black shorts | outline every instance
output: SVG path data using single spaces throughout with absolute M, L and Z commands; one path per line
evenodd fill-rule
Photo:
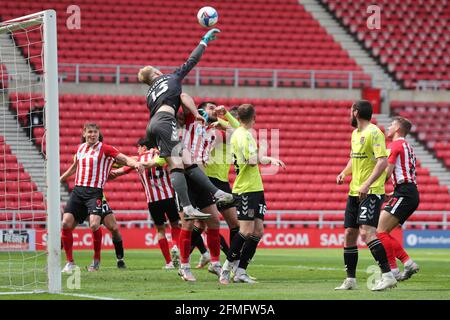
M 264 220 L 264 216 L 267 209 L 263 190 L 258 192 L 253 192 L 238 194 L 233 194 L 235 197 L 240 199 L 237 206 L 238 220 L 252 221 L 256 218 Z
M 182 145 L 179 140 L 176 118 L 170 113 L 161 111 L 156 113 L 151 119 L 149 124 L 147 127 L 147 137 L 153 142 L 157 145 L 160 152 L 160 157 L 165 158 L 171 156 L 181 156 Z
M 414 211 L 418 208 L 420 201 L 419 193 L 417 187 L 414 183 L 407 183 L 396 186 L 393 195 L 391 199 L 383 209 L 399 219 L 399 223 L 402 224 L 412 215 Z
M 149 212 L 155 225 L 159 226 L 163 225 L 166 221 L 166 215 L 170 222 L 175 222 L 181 219 L 180 218 L 178 213 L 178 209 L 174 198 L 169 198 L 171 199 L 166 199 L 154 202 L 149 202 L 148 205 Z
M 381 206 L 384 200 L 384 195 L 368 194 L 366 198 L 360 202 L 359 197 L 355 196 L 349 196 L 348 198 L 345 212 L 344 225 L 345 228 L 359 228 L 360 225 L 367 225 L 377 228 L 380 214 Z
M 218 179 L 217 178 L 209 177 L 209 180 L 218 188 L 223 191 L 231 194 L 232 192 L 229 182 L 225 182 Z M 227 204 L 219 206 L 218 205 L 218 210 L 224 210 L 229 208 L 236 207 L 236 203 L 229 203 L 231 204 Z
M 215 200 L 212 194 L 204 187 L 199 185 L 192 180 L 186 175 L 185 176 L 188 188 L 188 193 L 189 199 L 193 207 L 194 207 L 201 211 L 201 210 L 214 204 L 215 204 Z M 179 211 L 182 211 L 182 207 L 178 200 L 177 203 Z
M 71 213 L 79 224 L 83 223 L 87 217 L 91 214 L 103 216 L 102 199 L 103 201 L 103 190 L 100 188 L 98 188 L 75 186 L 65 207 L 64 210 L 65 213 Z

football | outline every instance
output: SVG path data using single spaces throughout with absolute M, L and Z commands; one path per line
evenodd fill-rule
M 198 12 L 197 17 L 199 24 L 206 28 L 210 27 L 214 25 L 218 22 L 218 13 L 213 7 L 205 6 L 207 7 L 202 7 Z

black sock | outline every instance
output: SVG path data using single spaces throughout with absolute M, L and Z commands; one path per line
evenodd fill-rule
M 231 242 L 229 252 L 228 250 L 227 260 L 232 261 L 239 260 L 241 255 L 241 251 L 244 244 L 247 239 L 242 233 L 238 232 Z
M 198 185 L 202 186 L 203 188 L 209 192 L 214 195 L 219 189 L 215 186 L 205 174 L 198 166 L 199 165 L 195 164 L 185 168 L 185 172 L 188 177 Z
M 231 246 L 232 241 L 235 236 L 239 231 L 239 227 L 235 227 L 235 228 L 230 229 L 229 234 L 229 242 Z
M 239 268 L 246 269 L 248 265 L 252 259 L 256 251 L 258 245 L 261 238 L 251 235 L 248 239 L 243 247 L 239 265 Z
M 229 251 L 229 247 L 224 237 L 220 234 L 219 233 L 220 239 L 220 248 L 222 252 L 226 255 L 227 255 Z
M 357 246 L 353 246 L 351 247 L 344 247 L 344 261 L 348 278 L 356 278 L 356 269 L 358 261 L 358 250 Z
M 113 238 L 113 244 L 115 249 L 116 257 L 116 258 L 120 260 L 124 258 L 124 252 L 122 239 L 123 238 L 119 237 L 116 239 Z
M 377 262 L 383 274 L 391 271 L 386 252 L 384 247 L 379 239 L 375 239 L 367 244 L 374 258 Z
M 194 226 L 192 231 L 191 240 L 191 254 L 195 248 L 196 246 L 200 250 L 201 254 L 205 253 L 207 251 L 203 241 L 203 239 L 201 235 L 202 234 L 204 230 Z

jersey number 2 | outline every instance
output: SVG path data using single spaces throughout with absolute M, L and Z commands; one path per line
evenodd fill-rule
M 164 81 L 159 84 L 159 85 L 151 94 L 151 96 L 154 103 L 158 97 L 162 94 L 168 90 L 168 81 Z

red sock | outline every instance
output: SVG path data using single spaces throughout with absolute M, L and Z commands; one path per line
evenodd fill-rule
M 73 234 L 71 229 L 62 229 L 61 235 L 61 239 L 63 244 L 64 249 L 66 253 L 66 260 L 69 262 L 73 262 Z
M 219 229 L 212 229 L 208 228 L 207 233 L 207 244 L 210 251 L 211 261 L 212 262 L 216 262 L 220 261 L 220 238 Z
M 100 260 L 101 256 L 102 237 L 102 229 L 100 228 L 93 232 L 94 244 L 94 260 Z
M 183 229 L 181 229 L 179 237 L 179 245 L 181 261 L 184 264 L 189 263 L 190 252 L 191 248 L 191 241 L 192 231 Z
M 173 227 L 172 225 L 171 229 L 172 241 L 172 243 L 178 245 L 179 241 L 180 234 L 181 230 L 181 228 L 177 226 L 178 227 Z
M 391 269 L 399 268 L 398 267 L 396 261 L 394 249 L 391 241 L 391 237 L 388 232 L 383 232 L 381 233 L 377 233 L 378 238 L 382 243 L 385 249 L 389 264 L 390 264 Z
M 398 241 L 394 237 L 390 236 L 392 245 L 394 252 L 394 256 L 400 260 L 404 263 L 410 259 L 409 255 L 406 252 Z
M 168 242 L 166 238 L 161 238 L 163 239 L 159 239 L 158 242 L 162 253 L 165 259 L 166 263 L 167 264 L 171 262 L 171 257 L 170 255 Z

